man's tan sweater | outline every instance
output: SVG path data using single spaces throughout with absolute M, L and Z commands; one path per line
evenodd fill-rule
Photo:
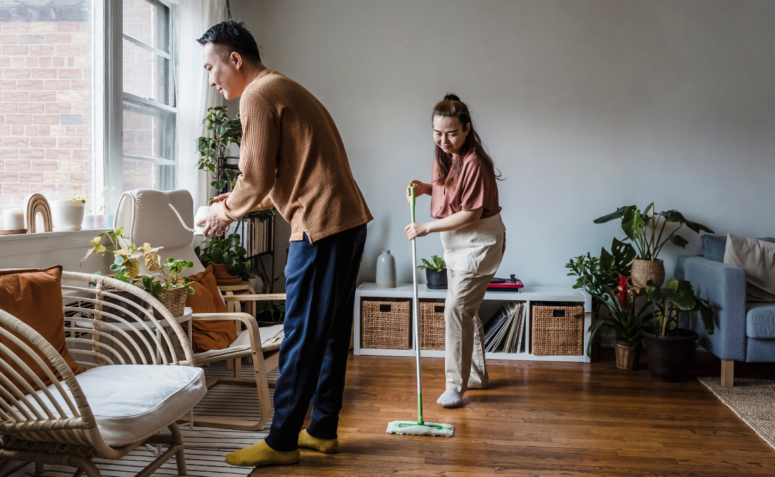
M 277 72 L 264 69 L 246 88 L 240 100 L 240 111 L 243 134 L 240 152 L 239 168 L 242 172 L 231 195 L 217 210 L 218 217 L 225 222 L 237 221 L 248 212 L 276 207 L 280 213 L 292 226 L 290 241 L 302 240 L 305 232 L 312 242 L 368 222 L 373 218 L 353 177 L 343 143 L 333 120 L 322 104 L 302 86 Z

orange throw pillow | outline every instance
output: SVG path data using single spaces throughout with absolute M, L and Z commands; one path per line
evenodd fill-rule
M 206 270 L 197 274 L 187 277 L 194 283 L 190 283 L 196 293 L 187 296 L 186 306 L 191 308 L 194 313 L 227 313 L 227 309 L 221 297 L 220 292 L 217 286 L 212 266 L 208 266 Z M 193 321 L 192 345 L 194 353 L 199 353 L 204 351 L 225 349 L 235 340 L 237 335 L 234 321 Z M 185 329 L 187 324 L 183 324 Z
M 58 351 L 74 374 L 81 374 L 85 369 L 78 365 L 67 350 L 65 339 L 63 304 L 61 286 L 62 266 L 55 266 L 44 269 L 36 270 L 10 270 L 0 271 L 0 308 L 34 329 Z M 35 363 L 29 354 L 6 337 L 0 336 L 0 342 L 20 357 L 37 375 L 47 386 L 52 384 L 42 369 Z M 0 357 L 21 375 L 26 376 L 24 371 L 4 353 L 0 350 Z M 39 389 L 31 379 L 26 379 L 35 390 Z M 28 341 L 15 333 L 13 334 L 35 349 Z M 61 377 L 52 365 L 52 371 L 61 381 Z M 14 380 L 15 385 L 26 395 L 25 390 Z M 37 352 L 43 360 L 47 361 L 42 352 Z

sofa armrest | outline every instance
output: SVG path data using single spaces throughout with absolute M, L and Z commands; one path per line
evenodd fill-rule
M 697 256 L 680 256 L 677 261 L 675 276 L 691 282 L 697 296 L 711 301 L 715 313 L 714 320 L 714 334 L 708 335 L 698 312 L 689 313 L 684 319 L 682 324 L 695 331 L 700 335 L 699 344 L 704 348 L 724 360 L 744 361 L 746 356 L 746 281 L 743 269 Z

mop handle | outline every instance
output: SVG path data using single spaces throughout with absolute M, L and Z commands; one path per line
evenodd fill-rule
M 417 385 L 418 403 L 418 424 L 423 426 L 422 397 L 421 372 L 420 360 L 421 356 L 420 351 L 420 343 L 418 302 L 419 298 L 418 287 L 417 269 L 416 248 L 416 239 L 412 239 L 413 274 L 413 290 L 414 294 L 413 298 L 414 330 L 414 344 L 416 351 Z M 413 224 L 415 221 L 415 188 L 414 184 L 410 184 L 410 198 L 411 218 Z

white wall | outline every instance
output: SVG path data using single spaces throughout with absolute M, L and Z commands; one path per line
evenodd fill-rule
M 775 236 L 775 1 L 631 1 L 609 0 L 559 1 L 346 0 L 308 1 L 231 0 L 232 14 L 245 21 L 260 45 L 265 64 L 301 83 L 326 105 L 340 129 L 354 173 L 375 218 L 370 225 L 362 278 L 373 281 L 376 256 L 386 247 L 397 257 L 399 279 L 410 281 L 411 252 L 403 231 L 410 214 L 402 196 L 409 179 L 428 180 L 433 156 L 430 116 L 433 105 L 449 91 L 457 94 L 471 106 L 476 126 L 506 180 L 499 187 L 504 221 L 508 230 L 508 250 L 499 274 L 517 273 L 527 284 L 571 284 L 564 267 L 569 257 L 610 245 L 612 235 L 623 236 L 617 224 L 593 225 L 592 220 L 623 205 L 656 202 L 658 210 L 676 209 L 723 234 L 729 232 L 751 236 Z M 443 253 L 438 236 L 429 236 L 418 243 L 419 256 Z M 429 220 L 429 200 L 422 198 L 417 220 Z M 688 252 L 699 251 L 699 238 L 693 237 Z

